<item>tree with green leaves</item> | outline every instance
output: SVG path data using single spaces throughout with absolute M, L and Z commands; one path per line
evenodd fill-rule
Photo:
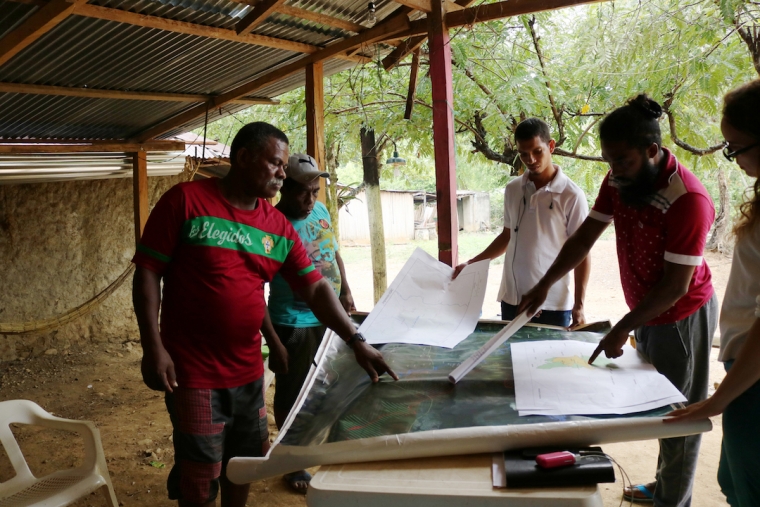
M 728 90 L 760 74 L 760 40 L 757 27 L 757 3 L 745 0 L 698 0 L 689 4 L 676 0 L 624 0 L 488 22 L 452 31 L 451 43 L 454 72 L 455 121 L 457 125 L 458 181 L 460 188 L 486 190 L 502 186 L 521 169 L 513 141 L 513 129 L 522 119 L 536 115 L 551 123 L 558 148 L 555 153 L 566 172 L 592 197 L 607 170 L 600 160 L 596 129 L 599 119 L 640 92 L 646 92 L 664 106 L 667 117 L 666 142 L 703 181 L 719 203 L 718 231 L 725 231 L 730 220 L 730 203 L 739 199 L 746 184 L 741 173 L 719 155 L 722 142 L 719 126 L 720 97 Z M 362 127 L 374 128 L 380 154 L 394 141 L 409 161 L 399 175 L 382 168 L 381 185 L 432 190 L 434 186 L 431 103 L 431 89 L 425 45 L 419 55 L 420 67 L 411 119 L 404 120 L 411 63 L 405 60 L 386 73 L 378 60 L 334 75 L 325 81 L 325 118 L 327 170 L 350 183 L 360 182 L 361 150 L 358 134 Z M 278 106 L 257 106 L 208 128 L 212 136 L 223 141 L 231 126 L 267 115 L 290 135 L 294 150 L 305 149 L 305 106 L 300 89 L 283 95 Z

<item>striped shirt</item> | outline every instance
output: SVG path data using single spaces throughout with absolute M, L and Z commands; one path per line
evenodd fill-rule
M 622 202 L 617 186 L 608 173 L 603 182 L 597 199 L 589 214 L 590 218 L 605 222 L 614 222 L 621 282 L 627 304 L 633 310 L 643 298 L 663 277 L 665 261 L 695 267 L 687 293 L 670 308 L 646 325 L 672 324 L 691 315 L 704 305 L 713 295 L 710 270 L 703 257 L 707 236 L 715 216 L 714 205 L 705 188 L 695 175 L 682 166 L 671 152 L 663 148 L 665 155 L 664 168 L 661 172 L 656 183 L 657 192 L 653 195 L 650 204 L 640 207 L 629 206 Z

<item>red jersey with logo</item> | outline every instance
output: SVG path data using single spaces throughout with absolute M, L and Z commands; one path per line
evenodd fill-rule
M 263 285 L 279 272 L 295 291 L 322 278 L 314 268 L 299 238 L 286 218 L 262 198 L 254 210 L 241 210 L 229 204 L 222 195 L 216 178 L 179 184 L 162 196 L 150 215 L 133 261 L 137 265 L 162 275 L 164 281 L 160 325 L 162 342 L 175 363 L 178 384 L 190 388 L 226 388 L 240 386 L 258 379 L 263 373 L 260 330 L 265 310 Z
M 646 325 L 656 325 L 673 323 L 691 315 L 707 302 L 713 295 L 710 270 L 703 257 L 707 235 L 715 217 L 715 209 L 712 200 L 703 185 L 693 174 L 680 164 L 670 151 L 663 149 L 665 156 L 664 170 L 660 174 L 656 183 L 658 190 L 649 205 L 634 208 L 623 203 L 616 184 L 608 172 L 603 182 L 598 197 L 588 217 L 605 222 L 614 221 L 621 281 L 626 301 L 632 310 L 642 299 L 663 277 L 665 261 L 677 264 L 696 266 L 687 293 L 669 309 Z

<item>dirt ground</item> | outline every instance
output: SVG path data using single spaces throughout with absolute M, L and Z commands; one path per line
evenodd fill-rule
M 99 345 L 89 348 L 74 348 L 26 360 L 0 364 L 0 399 L 31 399 L 47 410 L 62 417 L 94 421 L 100 430 L 109 469 L 120 504 L 129 507 L 169 506 L 175 504 L 166 498 L 165 480 L 173 460 L 170 422 L 165 410 L 162 394 L 150 391 L 142 384 L 139 372 L 140 348 L 135 343 Z M 627 311 L 620 288 L 613 240 L 598 241 L 592 253 L 592 273 L 586 305 L 587 320 L 618 319 Z M 38 476 L 60 468 L 75 466 L 79 459 L 73 450 L 79 442 L 67 434 L 25 427 L 14 428 L 26 457 Z M 704 436 L 694 492 L 693 507 L 717 507 L 726 505 L 715 479 L 720 449 L 721 419 L 714 418 L 714 430 Z M 657 441 L 605 445 L 604 449 L 621 463 L 634 482 L 648 482 L 653 476 L 656 464 Z M 253 483 L 248 504 L 265 507 L 283 506 L 292 507 L 305 505 L 305 497 L 289 492 L 280 478 Z M 368 254 L 353 256 L 365 260 L 347 263 L 347 274 L 360 310 L 370 309 L 372 301 L 371 269 Z M 495 300 L 501 273 L 501 264 L 491 267 L 483 318 L 493 318 L 499 313 Z M 727 281 L 730 259 L 720 255 L 708 255 L 708 262 L 713 272 L 715 286 L 721 298 Z M 618 506 L 621 487 L 619 482 L 600 486 L 606 506 Z M 711 385 L 723 379 L 723 371 L 714 348 L 711 364 Z M 0 448 L 0 482 L 9 479 L 13 471 L 4 453 Z M 106 505 L 101 496 L 93 495 L 76 503 L 78 507 Z M 403 260 L 388 263 L 389 283 L 403 265 Z M 277 434 L 270 415 L 271 438 Z M 267 400 L 271 409 L 272 387 Z

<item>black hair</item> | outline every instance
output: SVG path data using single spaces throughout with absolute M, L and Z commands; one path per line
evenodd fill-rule
M 265 122 L 253 122 L 245 125 L 240 129 L 233 140 L 230 150 L 230 157 L 231 163 L 235 163 L 237 154 L 240 148 L 245 147 L 253 151 L 261 149 L 269 138 L 273 137 L 289 145 L 289 140 L 285 133 L 272 125 Z
M 663 115 L 663 110 L 660 104 L 650 98 L 645 94 L 641 94 L 630 100 L 625 105 L 615 110 L 602 120 L 599 129 L 600 140 L 604 142 L 626 142 L 633 147 L 645 149 L 654 144 L 662 147 L 661 131 L 657 120 Z
M 515 141 L 527 141 L 539 136 L 543 142 L 548 143 L 551 139 L 551 135 L 549 125 L 544 121 L 538 118 L 533 117 L 522 121 L 517 126 L 514 133 Z

